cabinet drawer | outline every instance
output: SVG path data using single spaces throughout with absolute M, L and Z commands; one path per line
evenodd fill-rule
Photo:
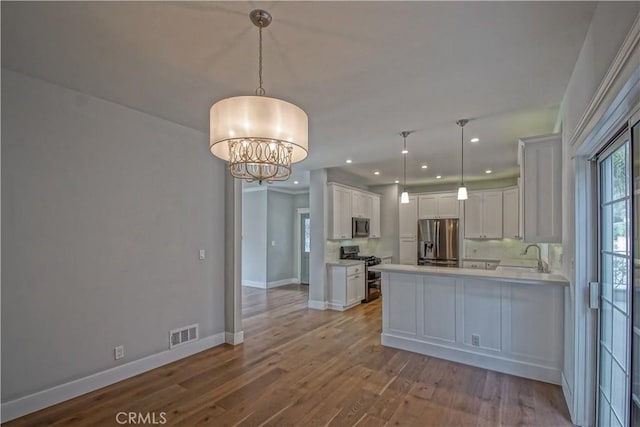
M 351 266 L 347 267 L 347 276 L 351 276 L 356 274 L 360 274 L 364 272 L 364 265 L 354 265 L 356 266 Z

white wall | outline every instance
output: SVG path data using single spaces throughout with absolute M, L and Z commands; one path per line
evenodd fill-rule
M 262 287 L 266 287 L 267 277 L 267 191 L 248 191 L 244 190 L 242 198 L 242 275 L 243 284 L 253 286 Z
M 327 277 L 325 262 L 325 247 L 327 224 L 327 173 L 325 169 L 315 170 L 310 172 L 310 191 L 309 195 L 310 207 L 310 222 L 311 234 L 310 239 L 311 247 L 309 265 L 309 306 L 318 309 L 326 309 L 327 293 L 326 283 Z
M 4 402 L 168 349 L 168 330 L 199 322 L 201 338 L 224 332 L 224 197 L 225 165 L 210 155 L 205 134 L 140 112 L 2 69 L 2 294 L 2 398 Z M 126 357 L 114 362 L 113 348 L 124 344 Z M 207 251 L 207 259 L 201 262 L 198 257 L 199 248 Z

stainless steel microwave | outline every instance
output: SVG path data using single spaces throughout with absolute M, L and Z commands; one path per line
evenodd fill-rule
M 366 218 L 362 218 L 352 217 L 352 238 L 369 238 L 370 223 L 370 219 Z

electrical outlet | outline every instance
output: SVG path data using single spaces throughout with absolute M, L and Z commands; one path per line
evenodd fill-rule
M 115 361 L 124 357 L 124 347 L 125 346 L 121 345 L 114 348 L 114 355 Z
M 476 334 L 473 334 L 471 337 L 472 345 L 475 346 L 480 346 L 480 336 Z
M 199 258 L 200 260 L 204 260 L 205 258 L 205 250 L 203 249 L 202 248 L 199 252 Z

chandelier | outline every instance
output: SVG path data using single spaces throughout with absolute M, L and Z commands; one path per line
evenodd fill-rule
M 262 29 L 268 26 L 272 20 L 271 14 L 263 10 L 257 9 L 250 12 L 250 19 L 258 29 L 259 37 L 258 79 L 259 85 L 255 92 L 255 96 L 238 96 L 224 99 L 217 102 L 210 108 L 210 149 L 213 155 L 227 161 L 230 174 L 237 179 L 270 183 L 287 180 L 291 173 L 291 165 L 306 158 L 308 149 L 308 118 L 305 112 L 295 105 L 282 100 L 265 96 L 262 74 Z

